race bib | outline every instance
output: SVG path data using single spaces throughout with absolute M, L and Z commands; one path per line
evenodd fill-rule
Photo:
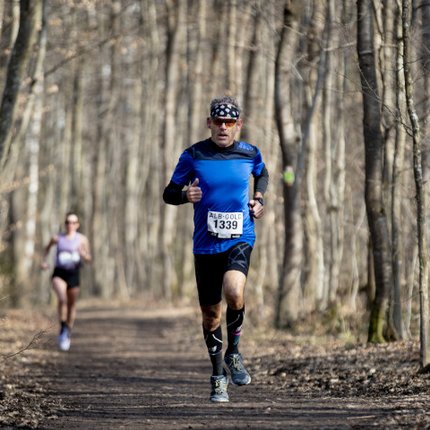
M 58 258 L 60 265 L 66 267 L 71 267 L 76 266 L 79 264 L 80 260 L 80 256 L 78 252 L 74 251 L 74 252 L 63 251 L 59 253 Z
M 207 226 L 208 224 L 208 231 L 210 234 L 219 238 L 236 238 L 241 236 L 243 232 L 243 212 L 220 212 L 208 211 Z

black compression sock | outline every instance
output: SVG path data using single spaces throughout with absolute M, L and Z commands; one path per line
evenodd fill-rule
M 210 359 L 212 364 L 213 370 L 213 375 L 223 375 L 222 343 L 222 330 L 220 325 L 218 328 L 213 331 L 208 331 L 203 327 L 204 338 L 207 346 Z
M 244 320 L 245 307 L 239 310 L 235 310 L 227 307 L 226 317 L 227 327 L 228 341 L 228 345 L 226 355 L 231 354 L 238 353 L 238 346 L 242 329 L 242 325 Z
M 68 329 L 69 328 L 66 321 L 60 321 L 61 328 L 60 329 L 60 333 L 63 333 L 65 329 Z

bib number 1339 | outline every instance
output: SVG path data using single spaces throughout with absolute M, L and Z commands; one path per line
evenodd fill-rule
M 208 231 L 211 235 L 216 236 L 219 238 L 236 238 L 241 236 L 243 232 L 243 212 L 219 212 L 209 211 L 207 221 L 208 227 Z

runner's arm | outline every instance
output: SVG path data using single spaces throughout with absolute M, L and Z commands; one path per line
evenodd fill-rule
M 260 175 L 254 177 L 254 197 L 250 200 L 249 205 L 251 212 L 252 216 L 257 219 L 261 218 L 264 213 L 264 194 L 267 189 L 269 176 L 266 167 L 264 166 L 261 171 Z
M 170 181 L 170 182 L 165 189 L 163 193 L 163 199 L 165 203 L 174 205 L 178 205 L 183 204 L 188 202 L 186 191 L 183 191 L 183 186 Z
M 58 238 L 57 236 L 53 236 L 45 248 L 41 265 L 42 270 L 43 269 L 47 269 L 49 266 L 47 259 L 50 250 L 52 246 L 53 246 L 58 243 Z
M 257 196 L 262 197 L 266 191 L 268 186 L 269 176 L 268 172 L 265 166 L 264 166 L 260 174 L 260 175 L 254 177 L 254 196 L 257 197 Z
M 81 257 L 84 261 L 86 263 L 90 263 L 92 260 L 88 238 L 86 236 L 82 235 L 81 236 L 81 243 L 79 247 L 79 253 Z

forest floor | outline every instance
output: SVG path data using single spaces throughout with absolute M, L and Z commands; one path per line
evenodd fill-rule
M 229 386 L 230 402 L 225 404 L 212 404 L 208 401 L 210 366 L 203 343 L 198 312 L 195 308 L 146 308 L 81 300 L 71 350 L 66 353 L 57 350 L 55 341 L 57 330 L 54 315 L 56 309 L 2 311 L 0 323 L 0 427 L 12 429 L 161 429 L 307 429 L 430 428 L 430 376 L 417 373 L 419 362 L 418 344 L 414 342 L 397 342 L 379 346 L 347 343 L 327 336 L 293 335 L 283 332 L 245 327 L 242 339 L 242 352 L 253 379 L 249 386 L 241 387 Z

